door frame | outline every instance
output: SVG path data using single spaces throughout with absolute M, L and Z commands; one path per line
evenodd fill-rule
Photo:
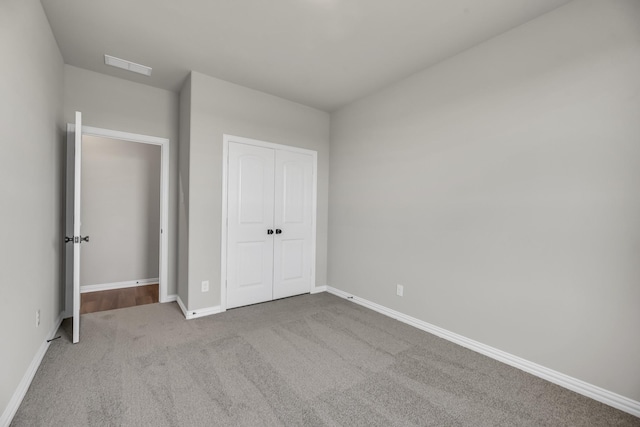
M 227 249 L 228 241 L 227 237 L 228 221 L 228 166 L 229 144 L 231 142 L 278 150 L 282 150 L 310 155 L 313 159 L 312 166 L 312 225 L 311 248 L 311 276 L 309 293 L 315 288 L 316 260 L 317 208 L 317 151 L 291 146 L 273 143 L 249 138 L 223 134 L 222 177 L 222 200 L 221 233 L 221 250 L 220 269 L 221 273 L 220 288 L 220 312 L 226 311 L 227 303 L 227 297 L 226 293 L 227 283 Z
M 170 140 L 165 138 L 119 131 L 87 126 L 82 125 L 82 135 L 93 136 L 114 139 L 129 142 L 140 143 L 160 146 L 161 150 L 161 161 L 160 167 L 161 171 L 160 188 L 160 219 L 159 242 L 159 302 L 163 303 L 171 301 L 168 297 L 168 233 L 169 187 L 169 146 Z M 67 273 L 65 273 L 65 311 L 68 316 L 73 306 L 72 294 L 67 277 Z M 67 123 L 67 143 L 72 140 L 75 133 L 75 124 Z M 69 265 L 65 261 L 65 268 Z

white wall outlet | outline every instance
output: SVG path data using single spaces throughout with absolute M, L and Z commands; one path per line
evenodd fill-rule
M 40 323 L 40 309 L 36 310 L 36 327 L 39 327 Z
M 397 284 L 396 286 L 396 290 L 397 296 L 403 297 L 403 285 Z
M 207 279 L 206 281 L 202 281 L 201 286 L 201 291 L 204 292 L 208 292 L 209 290 L 209 282 Z

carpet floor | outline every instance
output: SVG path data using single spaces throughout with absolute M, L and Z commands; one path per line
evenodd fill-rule
M 81 343 L 74 345 L 69 342 L 70 326 L 67 320 L 61 328 L 62 337 L 51 345 L 11 425 L 20 426 L 392 426 L 639 426 L 640 419 L 337 297 L 324 293 L 296 297 L 232 310 L 217 315 L 186 321 L 175 303 L 149 305 L 83 315 Z

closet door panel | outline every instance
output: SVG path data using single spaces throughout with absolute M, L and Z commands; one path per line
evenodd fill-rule
M 238 143 L 230 143 L 228 154 L 228 186 L 227 289 L 227 308 L 231 308 L 266 301 L 273 299 L 273 289 L 274 235 L 267 232 L 273 229 L 274 217 L 274 166 L 275 150 Z
M 311 254 L 312 234 L 313 184 L 312 180 L 313 168 L 313 159 L 310 155 L 276 149 L 275 166 L 275 222 L 276 232 L 274 242 L 274 274 L 273 295 L 274 299 L 310 292 L 312 263 Z

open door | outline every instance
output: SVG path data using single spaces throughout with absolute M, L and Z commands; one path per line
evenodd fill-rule
M 83 238 L 81 235 L 81 175 L 82 141 L 82 116 L 81 112 L 75 112 L 75 118 L 74 157 L 74 209 L 73 228 L 74 232 L 73 239 L 73 343 L 79 342 L 80 322 L 80 261 L 81 243 L 85 238 L 87 242 L 89 237 Z
M 67 313 L 72 315 L 73 319 L 72 339 L 73 343 L 79 342 L 80 332 L 80 262 L 81 242 L 89 242 L 88 237 L 81 237 L 81 170 L 82 148 L 82 117 L 80 112 L 76 112 L 74 126 L 69 128 L 67 138 L 66 203 L 66 234 L 65 241 L 67 246 L 65 253 L 66 257 L 65 266 L 65 281 L 69 284 L 66 288 L 68 292 L 65 299 Z

